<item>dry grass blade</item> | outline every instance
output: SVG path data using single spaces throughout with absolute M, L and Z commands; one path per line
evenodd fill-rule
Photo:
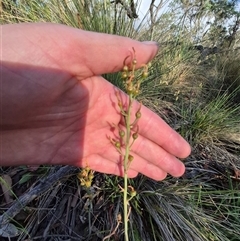
M 59 181 L 64 177 L 70 174 L 73 174 L 78 171 L 78 168 L 70 166 L 66 166 L 61 168 L 56 172 L 42 180 L 28 192 L 24 194 L 16 200 L 6 212 L 0 216 L 0 227 L 4 226 L 5 225 L 11 221 L 15 216 L 17 214 L 30 202 L 37 197 L 48 190 L 54 187 L 54 184 Z

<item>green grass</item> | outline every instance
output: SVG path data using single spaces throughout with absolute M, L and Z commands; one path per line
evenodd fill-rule
M 184 18 L 176 15 L 169 11 L 158 15 L 153 33 L 144 21 L 129 18 L 125 10 L 119 3 L 116 7 L 108 1 L 81 1 L 73 0 L 71 4 L 66 4 L 66 0 L 32 1 L 21 1 L 20 5 L 15 5 L 9 0 L 3 0 L 5 8 L 0 16 L 0 23 L 4 24 L 16 22 L 51 22 L 60 23 L 87 30 L 116 34 L 131 37 L 142 41 L 151 39 L 160 43 L 160 51 L 149 67 L 149 76 L 142 84 L 142 92 L 139 97 L 142 102 L 161 116 L 186 139 L 192 144 L 193 151 L 191 156 L 185 160 L 187 170 L 184 176 L 178 179 L 169 177 L 160 183 L 141 176 L 129 181 L 137 191 L 137 196 L 131 200 L 131 208 L 129 239 L 134 240 L 173 241 L 177 240 L 200 241 L 239 241 L 240 229 L 240 210 L 239 177 L 235 176 L 234 169 L 240 169 L 240 68 L 239 50 L 233 48 L 215 55 L 209 56 L 203 61 L 199 61 L 200 53 L 191 48 L 194 43 L 192 36 L 197 36 L 201 29 L 196 25 L 191 28 L 184 28 Z M 116 216 L 123 211 L 122 195 L 117 184 L 122 184 L 122 179 L 118 177 L 96 174 L 93 182 L 92 195 L 88 196 L 85 190 L 80 190 L 77 177 L 73 176 L 63 181 L 61 188 L 56 188 L 55 193 L 56 198 L 51 197 L 52 191 L 39 196 L 32 205 L 36 208 L 28 212 L 29 218 L 24 225 L 25 232 L 30 235 L 42 237 L 45 221 L 54 217 L 57 206 L 67 195 L 74 199 L 78 195 L 76 205 L 69 209 L 64 206 L 72 219 L 72 223 L 66 222 L 67 218 L 61 219 L 55 229 L 49 231 L 48 235 L 66 235 L 83 240 L 100 240 L 114 230 L 117 224 Z M 104 77 L 118 87 L 124 89 L 120 73 L 104 75 Z M 123 227 L 121 224 L 110 240 L 123 240 Z M 69 231 L 69 227 L 75 227 L 78 221 L 82 230 Z M 202 43 L 210 45 L 206 34 Z M 8 173 L 11 169 L 1 169 L 1 173 Z M 24 234 L 18 240 L 23 240 L 28 236 Z M 19 186 L 26 186 L 27 180 Z M 34 231 L 33 225 L 40 228 Z M 46 212 L 46 208 L 52 211 Z
M 228 92 L 221 93 L 211 100 L 207 102 L 203 100 L 203 102 L 198 104 L 199 105 L 189 103 L 188 109 L 186 105 L 181 108 L 182 122 L 180 129 L 181 134 L 187 138 L 192 144 L 197 143 L 213 143 L 217 145 L 222 141 L 227 138 L 227 141 L 234 142 L 234 138 L 231 139 L 231 136 L 238 135 L 240 136 L 240 106 L 232 102 L 238 92 L 239 87 L 232 93 L 228 94 Z

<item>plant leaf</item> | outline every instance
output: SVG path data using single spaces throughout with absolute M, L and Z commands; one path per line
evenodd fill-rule
M 27 173 L 23 175 L 19 181 L 19 184 L 23 184 L 30 180 L 33 176 L 33 174 L 31 173 Z

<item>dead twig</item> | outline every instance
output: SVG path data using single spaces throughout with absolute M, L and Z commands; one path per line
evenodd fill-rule
M 60 181 L 61 179 L 70 174 L 74 174 L 78 172 L 78 168 L 71 166 L 65 166 L 63 167 L 62 167 L 56 172 L 48 176 L 44 179 L 39 181 L 39 184 L 35 186 L 26 193 L 13 202 L 12 206 L 4 213 L 0 216 L 0 230 L 5 225 L 9 223 L 26 205 L 32 201 L 37 197 L 50 189 L 54 188 L 55 183 Z

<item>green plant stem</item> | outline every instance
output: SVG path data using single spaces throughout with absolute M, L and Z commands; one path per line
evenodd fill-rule
M 130 119 L 132 106 L 133 98 L 132 94 L 129 94 L 129 101 L 127 113 L 125 121 L 126 127 L 126 140 L 125 145 L 126 143 L 126 149 L 124 159 L 124 201 L 123 199 L 124 205 L 124 226 L 125 232 L 124 230 L 125 236 L 125 241 L 126 241 L 130 240 L 128 238 L 128 205 L 129 205 L 128 200 L 128 180 L 127 173 L 129 165 L 130 144 L 131 134 L 131 126 Z

